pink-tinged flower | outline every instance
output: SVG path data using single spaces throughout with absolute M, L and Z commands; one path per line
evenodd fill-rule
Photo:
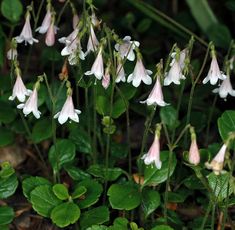
M 148 106 L 152 105 L 156 105 L 163 106 L 170 105 L 164 101 L 163 96 L 161 85 L 159 77 L 157 77 L 156 82 L 152 90 L 147 99 L 148 100 L 142 101 L 140 102 L 143 103 L 147 103 Z
M 21 33 L 19 36 L 15 37 L 16 42 L 18 43 L 22 43 L 24 41 L 26 46 L 27 42 L 31 45 L 32 45 L 34 41 L 35 42 L 36 42 L 37 44 L 38 40 L 33 38 L 32 33 L 30 22 L 30 16 L 28 13 L 25 20 L 25 23 Z
M 93 51 L 92 52 L 96 51 L 99 45 L 99 43 L 96 36 L 94 32 L 93 26 L 91 24 L 90 29 L 90 33 L 87 45 L 87 51 L 85 53 L 86 56 L 89 52 Z
M 180 80 L 183 79 L 184 81 L 185 77 L 182 73 L 182 70 L 180 66 L 179 61 L 177 61 L 175 60 L 170 69 L 168 73 L 167 72 L 164 80 L 164 86 L 167 86 L 171 84 L 172 83 L 177 84 L 175 85 L 179 85 L 180 84 Z
M 224 143 L 223 145 L 217 154 L 213 159 L 211 162 L 211 163 L 206 162 L 206 164 L 205 164 L 208 169 L 212 169 L 216 175 L 219 175 L 223 168 L 223 165 L 226 151 L 227 147 L 226 143 L 225 145 Z
M 85 75 L 90 75 L 94 74 L 97 79 L 101 80 L 104 74 L 104 67 L 102 55 L 102 48 L 100 48 L 99 52 L 92 66 L 90 71 L 85 72 Z
M 70 95 L 68 95 L 66 100 L 63 106 L 61 111 L 54 115 L 55 120 L 57 117 L 60 124 L 63 124 L 69 119 L 73 120 L 75 122 L 79 122 L 79 119 L 78 114 L 82 113 L 81 112 L 80 110 L 74 109 L 74 105 L 73 103 L 72 96 Z
M 7 53 L 7 59 L 10 60 L 15 60 L 17 58 L 18 52 L 17 54 L 17 49 L 16 48 L 12 48 L 8 50 Z
M 147 154 L 144 154 L 141 159 L 143 159 L 145 164 L 148 165 L 153 164 L 151 163 L 155 163 L 156 168 L 160 169 L 162 165 L 162 163 L 160 159 L 160 145 L 159 138 L 157 134 L 155 134 L 155 137 L 153 142 Z
M 152 80 L 150 76 L 148 76 L 152 74 L 152 71 L 145 69 L 141 58 L 138 58 L 134 69 L 133 73 L 129 75 L 127 81 L 128 83 L 132 82 L 132 84 L 134 87 L 138 87 L 142 80 L 145 84 L 150 85 L 152 82 Z
M 19 109 L 23 109 L 23 112 L 25 115 L 26 116 L 32 112 L 34 116 L 38 119 L 40 118 L 40 116 L 41 112 L 38 109 L 38 95 L 36 87 L 34 87 L 34 89 L 30 96 L 25 103 L 20 104 L 16 107 Z
M 231 96 L 235 96 L 235 90 L 233 90 L 231 83 L 230 78 L 228 75 L 224 81 L 223 79 L 223 81 L 219 87 L 219 88 L 214 89 L 213 92 L 214 93 L 219 93 L 219 95 L 222 99 L 223 97 L 225 100 L 228 95 L 229 93 Z
M 26 98 L 26 96 L 29 96 L 32 91 L 28 89 L 27 90 L 24 84 L 20 75 L 21 74 L 17 74 L 17 76 L 15 84 L 13 88 L 12 96 L 9 97 L 9 100 L 14 100 L 16 96 L 20 102 L 24 102 Z
M 56 31 L 54 27 L 54 23 L 50 23 L 52 24 L 50 25 L 48 30 L 47 31 L 46 35 L 45 42 L 47 46 L 53 46 L 55 42 L 55 35 Z
M 119 61 L 117 68 L 116 73 L 117 74 L 115 82 L 118 83 L 121 81 L 124 82 L 126 81 L 125 76 L 125 72 L 123 66 L 123 64 Z
M 110 77 L 109 68 L 108 66 L 105 70 L 105 73 L 102 79 L 102 86 L 105 88 L 103 89 L 107 89 L 110 83 Z
M 35 31 L 40 33 L 43 34 L 47 32 L 51 24 L 52 15 L 50 10 L 47 10 L 47 12 L 40 27 L 38 27 Z
M 179 64 L 181 68 L 182 71 L 184 67 L 185 66 L 185 62 L 184 64 L 187 52 L 187 49 L 182 49 L 184 50 L 180 51 L 179 60 Z M 176 52 L 173 52 L 171 55 L 172 59 L 173 58 L 170 64 L 171 67 L 175 61 Z
M 63 56 L 65 56 L 69 55 L 68 59 L 71 66 L 77 64 L 78 60 L 77 56 L 78 57 L 82 60 L 86 59 L 85 58 L 85 55 L 81 48 L 80 41 L 78 34 L 79 30 L 77 29 L 75 29 L 68 37 L 64 37 L 59 39 L 59 42 L 63 43 L 67 44 L 66 45 L 61 52 L 62 57 Z
M 191 142 L 190 148 L 189 151 L 189 159 L 188 159 L 190 164 L 197 165 L 200 163 L 200 154 L 197 143 L 195 137 Z
M 215 54 L 212 58 L 212 59 L 209 71 L 207 77 L 203 80 L 203 84 L 205 84 L 209 81 L 211 85 L 215 85 L 220 78 L 220 80 L 224 80 L 226 79 L 226 75 L 221 72 L 219 68 L 217 60 Z
M 135 55 L 134 51 L 135 47 L 139 47 L 140 43 L 137 41 L 131 41 L 131 37 L 129 36 L 125 36 L 123 39 L 123 43 L 121 44 L 116 44 L 115 47 L 116 51 L 118 51 L 122 59 L 124 59 L 126 57 L 128 60 L 133 61 L 135 60 Z
M 74 14 L 73 17 L 73 29 L 75 30 L 79 22 L 79 16 L 76 14 Z

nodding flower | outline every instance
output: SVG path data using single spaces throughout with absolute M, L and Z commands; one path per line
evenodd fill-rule
M 152 71 L 150 70 L 145 69 L 145 68 L 143 64 L 142 59 L 141 57 L 137 57 L 137 60 L 133 73 L 129 75 L 127 81 L 128 83 L 132 82 L 132 84 L 134 87 L 138 87 L 142 80 L 145 84 L 149 85 L 152 84 L 152 78 L 150 76 L 152 73 Z
M 205 79 L 204 77 L 203 84 L 205 84 L 209 81 L 211 85 L 215 85 L 220 78 L 220 80 L 224 80 L 226 79 L 226 75 L 221 71 L 220 70 L 217 60 L 216 56 L 213 52 L 212 57 L 212 59 L 209 71 L 206 77 Z
M 14 85 L 12 94 L 9 98 L 9 100 L 14 100 L 16 97 L 20 102 L 24 102 L 26 98 L 26 96 L 29 96 L 30 95 L 32 91 L 28 89 L 27 90 L 23 82 L 19 71 L 16 72 L 17 75 L 16 80 Z
M 226 144 L 223 144 L 221 148 L 214 158 L 212 159 L 211 163 L 206 162 L 205 164 L 208 169 L 212 169 L 216 175 L 219 175 L 221 172 L 222 171 L 225 157 L 227 146 Z
M 143 155 L 141 159 L 143 159 L 145 164 L 148 165 L 155 163 L 156 168 L 159 169 L 161 168 L 162 164 L 161 160 L 160 159 L 160 126 L 157 126 L 157 128 L 155 132 L 155 135 L 154 140 L 149 150 L 146 154 Z
M 35 41 L 37 44 L 38 40 L 34 38 L 33 39 L 32 32 L 32 31 L 30 23 L 30 15 L 28 11 L 26 14 L 26 16 L 25 23 L 21 33 L 19 36 L 15 37 L 16 42 L 18 43 L 22 43 L 24 40 L 26 46 L 27 44 L 28 42 L 31 46 Z
M 41 34 L 45 34 L 48 30 L 51 24 L 52 14 L 50 9 L 47 9 L 47 11 L 42 23 L 40 27 L 39 27 L 34 31 L 41 33 Z
M 79 122 L 79 119 L 78 114 L 81 114 L 81 111 L 76 109 L 74 109 L 74 103 L 73 105 L 72 95 L 68 93 L 67 98 L 60 112 L 56 113 L 54 116 L 55 119 L 58 118 L 58 122 L 61 124 L 63 124 L 69 119 L 73 120 L 75 122 Z
M 19 109 L 23 109 L 23 112 L 25 115 L 26 116 L 32 112 L 34 116 L 38 119 L 40 118 L 40 116 L 41 112 L 38 109 L 38 96 L 37 87 L 35 86 L 33 91 L 30 96 L 25 103 L 20 104 L 16 107 Z
M 92 66 L 90 71 L 85 72 L 85 75 L 90 75 L 94 74 L 95 76 L 98 80 L 101 80 L 104 74 L 104 67 L 102 55 L 102 47 L 101 47 L 95 60 Z
M 87 45 L 87 51 L 85 53 L 86 56 L 89 52 L 93 51 L 91 52 L 95 52 L 97 49 L 99 45 L 99 41 L 98 41 L 93 28 L 92 23 L 90 26 L 90 33 Z
M 109 71 L 110 67 L 108 65 L 105 70 L 105 73 L 102 79 L 102 86 L 105 88 L 103 89 L 107 89 L 110 84 L 110 75 Z
M 235 91 L 232 87 L 230 79 L 230 76 L 227 76 L 225 80 L 223 80 L 220 86 L 212 91 L 214 93 L 218 93 L 221 98 L 226 99 L 228 95 L 229 94 L 234 97 L 235 95 Z
M 197 143 L 196 139 L 192 139 L 191 142 L 190 148 L 189 151 L 189 159 L 188 159 L 190 164 L 197 165 L 200 163 L 200 154 Z
M 133 61 L 135 60 L 135 55 L 134 51 L 135 47 L 139 47 L 140 43 L 137 41 L 131 41 L 131 37 L 129 36 L 125 36 L 123 39 L 121 44 L 116 44 L 115 47 L 116 51 L 118 51 L 121 58 L 124 59 L 126 57 L 128 60 Z
M 185 77 L 182 73 L 182 69 L 180 65 L 179 60 L 174 59 L 176 60 L 173 62 L 171 67 L 168 73 L 167 72 L 164 80 L 164 86 L 167 86 L 171 84 L 172 83 L 176 84 L 177 85 L 181 84 L 180 83 L 180 80 L 183 79 L 184 81 Z
M 123 68 L 123 64 L 120 59 L 119 61 L 118 59 L 118 65 L 116 71 L 116 76 L 117 74 L 115 81 L 117 83 L 121 82 L 120 81 L 124 82 L 126 81 L 124 67 Z
M 155 105 L 163 106 L 170 105 L 164 101 L 163 96 L 162 89 L 160 81 L 160 77 L 158 75 L 156 81 L 156 82 L 153 88 L 148 97 L 145 101 L 141 101 L 140 103 L 146 103 L 148 106 Z

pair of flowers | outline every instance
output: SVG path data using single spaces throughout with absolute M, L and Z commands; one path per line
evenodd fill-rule
M 207 77 L 203 80 L 203 84 L 205 84 L 209 81 L 211 85 L 215 85 L 218 81 L 218 80 L 222 80 L 222 81 L 221 85 L 217 88 L 212 91 L 215 93 L 219 93 L 219 95 L 221 98 L 225 98 L 230 94 L 231 96 L 235 96 L 235 90 L 233 90 L 231 83 L 229 74 L 227 74 L 227 76 L 221 71 L 220 70 L 215 53 L 213 51 L 212 54 L 212 59 L 209 71 Z M 231 70 L 233 68 L 233 64 L 230 66 Z

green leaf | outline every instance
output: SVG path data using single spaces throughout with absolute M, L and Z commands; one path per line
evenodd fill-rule
M 0 104 L 0 108 L 5 108 L 0 110 L 0 121 L 7 124 L 10 123 L 15 120 L 16 116 L 16 114 L 15 109 L 12 108 L 10 103 L 8 102 L 2 101 L 1 99 Z
M 97 224 L 101 224 L 105 222 L 109 221 L 109 212 L 108 208 L 104 206 L 101 206 L 90 210 L 83 213 L 82 214 L 80 220 L 80 224 L 82 229 L 86 229 L 91 226 Z
M 72 198 L 75 199 L 80 197 L 86 193 L 87 191 L 86 187 L 82 186 L 79 187 L 78 186 L 72 194 Z
M 5 178 L 0 178 L 0 199 L 4 199 L 7 198 L 15 193 L 16 189 L 18 185 L 18 181 L 16 176 L 15 173 L 13 174 L 9 177 Z
M 87 133 L 82 129 L 74 129 L 70 132 L 69 139 L 73 141 L 76 146 L 77 151 L 84 153 L 88 153 L 88 154 L 92 152 L 92 149 L 90 139 Z
M 1 163 L 1 165 L 0 178 L 4 178 L 2 179 L 10 177 L 13 173 L 14 175 L 15 170 L 14 169 L 9 162 L 5 162 Z
M 41 186 L 37 186 L 30 194 L 30 201 L 32 202 L 32 206 L 35 211 L 39 214 L 45 217 L 50 217 L 50 215 L 53 209 L 60 204 L 61 204 L 62 201 L 55 196 L 50 185 L 39 185 Z
M 114 221 L 113 226 L 110 226 L 109 229 L 112 230 L 117 230 L 121 229 L 124 230 L 128 230 L 128 225 L 127 227 L 128 223 L 128 220 L 125 218 L 121 217 L 117 217 Z
M 41 58 L 42 62 L 45 62 L 43 63 L 47 62 L 52 61 L 56 62 L 62 60 L 62 58 L 60 54 L 60 52 L 58 52 L 58 50 L 54 47 L 44 47 Z
M 14 217 L 14 212 L 13 208 L 12 208 L 8 206 L 4 206 L 0 207 L 0 225 L 5 225 L 11 223 Z
M 233 0 L 227 0 L 225 4 L 225 5 L 229 10 L 234 11 L 235 11 L 235 1 Z
M 207 34 L 207 31 L 210 26 L 214 24 L 218 23 L 217 19 L 215 16 L 208 3 L 207 0 L 186 0 L 186 2 L 188 5 L 194 18 L 198 24 L 201 29 Z
M 54 145 L 50 148 L 49 153 L 49 158 L 50 164 L 51 164 L 54 171 L 59 171 L 64 164 L 72 162 L 75 156 L 76 149 L 75 145 L 71 140 L 63 139 L 57 141 L 56 146 Z
M 127 106 L 122 98 L 120 98 L 118 99 L 113 103 L 112 119 L 113 118 L 117 118 L 123 114 L 126 110 L 128 105 L 128 101 L 126 102 L 127 104 Z
M 46 179 L 42 177 L 29 177 L 25 179 L 24 179 L 22 183 L 23 192 L 24 196 L 28 199 L 30 199 L 30 194 L 32 190 L 38 186 L 43 185 L 51 185 L 51 183 Z
M 14 142 L 14 134 L 9 130 L 3 127 L 0 127 L 0 147 L 3 147 L 9 145 Z
M 97 96 L 96 103 L 96 108 L 97 112 L 101 115 L 108 115 L 109 113 L 109 102 L 108 98 L 102 95 L 98 95 L 100 96 Z
M 91 178 L 91 175 L 76 167 L 68 165 L 67 165 L 64 167 L 66 171 L 73 180 L 79 180 L 79 181 Z
M 133 98 L 137 90 L 137 88 L 133 86 L 131 85 L 133 84 L 122 84 L 119 88 L 123 96 L 127 101 L 132 98 Z M 120 98 L 120 93 L 117 93 L 117 98 Z
M 141 196 L 138 190 L 138 187 L 132 184 L 114 184 L 112 185 L 111 185 L 108 191 L 109 201 L 113 209 L 124 210 L 131 210 L 139 206 L 141 202 Z
M 179 122 L 177 118 L 177 113 L 175 109 L 171 106 L 167 106 L 165 107 L 161 107 L 160 112 L 161 121 L 171 129 L 176 128 L 179 124 Z
M 17 0 L 3 0 L 1 4 L 1 11 L 3 16 L 13 23 L 18 22 L 23 12 L 23 7 L 21 1 Z
M 40 143 L 40 142 L 49 138 L 52 136 L 52 124 L 50 119 L 46 118 L 43 118 L 45 119 L 38 120 L 35 124 L 32 131 L 32 140 L 36 143 Z
M 234 180 L 230 179 L 230 173 L 226 172 L 222 174 L 216 175 L 213 172 L 209 174 L 207 178 L 208 178 L 209 184 L 213 191 L 219 202 L 222 202 L 227 196 L 232 194 L 233 190 Z
M 168 161 L 170 152 L 168 151 L 162 151 L 160 154 L 160 158 L 162 162 L 162 166 L 161 169 L 157 169 L 154 165 L 151 165 L 145 166 L 144 175 L 144 186 L 149 185 L 157 185 L 167 180 L 168 172 Z M 173 173 L 175 169 L 177 161 L 176 160 L 174 153 L 172 153 L 172 158 L 170 172 L 169 176 L 171 176 Z
M 123 172 L 124 171 L 120 168 L 105 168 L 104 166 L 100 165 L 91 165 L 87 171 L 92 175 L 95 177 L 99 177 L 103 179 L 105 179 L 109 181 L 115 181 Z
M 210 40 L 214 42 L 215 45 L 224 48 L 228 48 L 230 43 L 232 39 L 231 33 L 230 32 L 227 26 L 223 25 L 224 24 L 217 23 L 212 25 L 207 29 L 207 33 Z
M 152 21 L 152 20 L 148 18 L 143 18 L 145 19 L 142 19 L 139 23 L 137 27 L 137 31 L 140 33 L 144 33 L 145 32 L 150 28 Z
M 80 199 L 78 204 L 81 209 L 89 207 L 97 202 L 103 190 L 103 188 L 97 181 L 89 179 L 79 182 L 75 189 L 75 191 L 77 187 L 79 187 L 84 186 L 87 190 L 85 194 L 84 193 L 85 198 L 81 200 Z
M 227 110 L 222 115 L 218 120 L 218 126 L 220 135 L 224 142 L 226 141 L 228 137 L 230 132 L 235 132 L 235 111 Z M 235 149 L 235 145 L 234 140 L 232 144 L 233 145 L 229 145 L 234 149 Z
M 58 226 L 62 228 L 74 223 L 79 219 L 80 215 L 80 211 L 79 207 L 76 204 L 69 202 L 65 203 L 63 203 L 57 206 L 52 210 L 51 214 L 51 218 L 53 222 L 54 223 Z
M 159 225 L 155 227 L 150 230 L 175 230 L 169 226 L 165 225 Z
M 65 200 L 69 198 L 69 195 L 68 190 L 66 186 L 62 184 L 55 184 L 52 188 L 52 189 L 54 193 L 57 197 L 58 198 L 61 200 Z
M 86 229 L 87 230 L 106 230 L 111 228 L 106 227 L 108 226 L 100 225 L 92 225 L 92 226 Z
M 142 202 L 141 206 L 144 213 L 146 219 L 154 210 L 159 207 L 160 203 L 161 203 L 160 196 L 159 192 L 158 192 L 154 190 L 148 189 L 150 188 L 144 188 L 142 192 Z

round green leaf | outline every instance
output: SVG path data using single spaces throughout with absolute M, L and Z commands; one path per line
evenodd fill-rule
M 40 142 L 49 138 L 52 136 L 52 131 L 51 120 L 46 118 L 44 119 L 38 120 L 35 124 L 32 131 L 32 140 L 36 143 L 40 143 Z
M 69 198 L 69 195 L 68 190 L 66 186 L 62 184 L 55 184 L 52 189 L 53 189 L 54 194 L 61 200 L 65 200 Z
M 207 178 L 208 178 L 209 184 L 212 189 L 212 190 L 214 193 L 214 194 L 220 202 L 233 192 L 234 180 L 232 179 L 230 179 L 230 173 L 226 172 L 222 174 L 218 175 L 215 175 L 213 171 L 212 173 L 209 174 Z
M 45 217 L 50 217 L 51 212 L 53 209 L 55 207 L 61 203 L 62 201 L 55 196 L 50 185 L 41 185 L 37 187 L 30 193 L 30 200 L 32 203 L 33 209 L 39 214 Z
M 145 166 L 144 175 L 144 186 L 149 185 L 157 185 L 167 180 L 168 172 L 168 167 L 169 151 L 162 151 L 160 154 L 161 162 L 162 160 L 162 165 L 161 169 L 157 169 L 154 165 L 149 165 Z M 177 161 L 175 156 L 173 152 L 172 155 L 173 153 L 171 164 L 170 172 L 169 176 L 171 176 L 173 173 L 175 169 Z
M 135 208 L 140 205 L 141 201 L 141 197 L 137 187 L 135 185 L 129 184 L 112 184 L 108 191 L 109 201 L 112 207 L 112 208 L 120 210 L 131 210 Z
M 94 176 L 97 177 L 108 180 L 109 181 L 115 181 L 123 172 L 124 171 L 120 168 L 110 168 L 106 169 L 104 166 L 100 165 L 93 165 L 89 167 L 88 172 L 89 173 Z
M 175 230 L 169 226 L 165 225 L 159 225 L 155 227 L 150 230 Z
M 92 149 L 90 139 L 87 133 L 82 129 L 73 129 L 70 134 L 69 137 L 69 139 L 73 141 L 76 146 L 76 148 L 79 152 L 86 153 L 91 153 L 92 151 Z
M 80 220 L 80 224 L 82 229 L 86 229 L 92 225 L 101 224 L 108 221 L 109 219 L 109 212 L 108 208 L 104 206 L 101 206 L 90 210 L 83 213 L 82 214 Z
M 74 199 L 78 198 L 85 194 L 87 190 L 84 186 L 79 186 L 81 187 L 77 187 L 73 193 L 72 196 L 73 200 Z
M 76 167 L 68 165 L 64 165 L 66 166 L 64 167 L 66 171 L 73 180 L 80 180 L 78 181 L 84 180 L 92 177 L 91 176 L 91 175 Z
M 63 165 L 67 163 L 72 162 L 75 156 L 76 148 L 75 149 L 75 144 L 70 140 L 63 139 L 58 141 L 57 140 L 56 148 L 55 145 L 52 146 L 49 151 L 49 160 L 54 170 L 55 171 L 59 171 Z
M 0 178 L 4 178 L 2 179 L 10 177 L 13 173 L 14 175 L 15 170 L 14 169 L 9 162 L 2 162 L 0 166 L 1 166 L 0 177 Z
M 230 132 L 235 132 L 235 111 L 227 110 L 222 115 L 218 120 L 218 126 L 220 135 L 224 142 L 225 141 L 226 141 Z M 232 148 L 235 149 L 235 144 L 233 140 Z
M 103 188 L 97 181 L 89 179 L 79 182 L 76 188 L 82 186 L 84 186 L 87 190 L 85 194 L 84 193 L 85 198 L 81 200 L 79 200 L 78 204 L 81 209 L 86 208 L 96 203 L 98 200 L 103 190 Z
M 15 173 L 14 174 L 7 178 L 1 178 L 0 181 L 0 199 L 4 199 L 14 194 L 18 185 L 18 181 L 16 176 Z
M 80 215 L 80 211 L 79 207 L 76 204 L 69 202 L 65 203 L 63 203 L 57 206 L 52 210 L 51 214 L 51 218 L 53 222 L 54 223 L 58 226 L 62 228 L 74 223 L 79 219 Z
M 23 192 L 24 196 L 28 199 L 30 199 L 30 194 L 32 190 L 38 186 L 43 185 L 51 185 L 51 183 L 46 179 L 42 177 L 29 177 L 25 179 L 24 179 L 22 183 Z
M 9 130 L 5 128 L 1 127 L 0 128 L 0 147 L 3 147 L 8 145 L 14 142 L 14 134 Z
M 13 208 L 12 208 L 8 206 L 4 206 L 0 207 L 0 225 L 5 225 L 11 223 L 11 221 L 12 221 L 14 217 L 14 213 Z
M 1 4 L 1 11 L 3 16 L 9 20 L 14 23 L 15 22 L 19 21 L 21 15 L 23 11 L 23 7 L 21 3 L 21 1 L 17 0 L 3 0 Z
M 175 128 L 179 125 L 179 121 L 177 119 L 177 114 L 176 109 L 171 106 L 164 106 L 166 107 L 161 107 L 160 112 L 161 121 L 171 129 Z
M 160 204 L 160 194 L 156 191 L 152 190 L 148 188 L 144 188 L 142 192 L 142 202 L 141 206 L 143 210 L 146 219 Z

